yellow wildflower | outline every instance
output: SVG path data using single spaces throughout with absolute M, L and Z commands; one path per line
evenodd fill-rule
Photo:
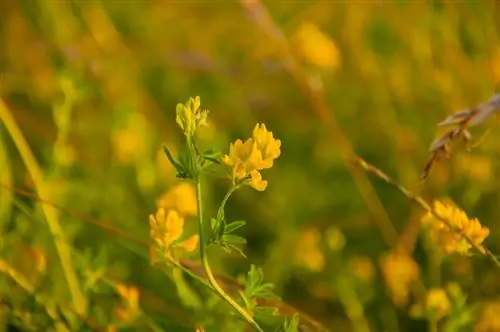
M 257 124 L 253 131 L 253 138 L 256 144 L 257 149 L 261 152 L 262 159 L 260 166 L 261 169 L 267 169 L 273 167 L 273 160 L 279 157 L 281 153 L 280 149 L 281 145 L 281 141 L 274 138 L 273 133 L 267 130 L 265 124 Z
M 350 271 L 352 272 L 355 277 L 364 282 L 368 283 L 372 281 L 375 274 L 374 266 L 373 266 L 372 262 L 369 258 L 365 257 L 354 257 L 348 263 Z
M 298 263 L 306 267 L 310 270 L 315 272 L 319 272 L 324 268 L 325 262 L 323 253 L 319 247 L 319 244 L 321 235 L 319 231 L 315 229 L 307 229 L 302 233 L 297 246 L 296 256 Z
M 133 286 L 128 286 L 123 284 L 119 284 L 115 287 L 118 293 L 125 302 L 125 307 L 120 307 L 115 309 L 115 314 L 122 320 L 126 321 L 130 319 L 136 315 L 138 311 L 139 307 L 139 301 L 138 303 L 139 296 L 139 292 L 137 288 Z
M 428 290 L 425 299 L 425 303 L 418 303 L 414 305 L 410 308 L 410 314 L 414 317 L 422 317 L 430 315 L 438 319 L 440 319 L 447 315 L 450 311 L 451 304 L 448 296 L 445 290 L 440 288 L 433 288 Z
M 388 254 L 387 254 L 381 258 L 381 266 L 384 279 L 389 289 L 390 294 L 393 301 L 397 306 L 403 306 L 407 304 L 411 284 L 418 278 L 419 271 L 418 266 L 410 256 L 404 253 L 393 252 Z
M 500 301 L 493 301 L 487 303 L 483 306 L 482 311 L 480 315 L 476 325 L 473 332 L 489 332 L 500 331 L 500 315 L 498 314 L 500 311 Z
M 169 191 L 164 194 L 157 200 L 157 204 L 158 208 L 171 209 L 175 210 L 184 216 L 196 216 L 197 212 L 197 208 L 196 191 L 193 185 L 189 183 L 184 181 L 177 184 L 172 187 Z
M 463 211 L 449 204 L 447 205 L 435 200 L 434 205 L 434 212 L 443 219 L 447 220 L 453 229 L 440 220 L 438 220 L 430 213 L 425 216 L 422 220 L 422 224 L 426 227 L 430 228 L 430 233 L 431 239 L 437 243 L 442 251 L 447 254 L 455 252 L 462 254 L 468 254 L 472 246 L 464 237 L 464 236 L 472 242 L 484 253 L 484 249 L 481 244 L 489 234 L 489 228 L 483 227 L 477 219 L 469 219 Z
M 163 250 L 166 255 L 169 255 L 171 248 L 179 248 L 189 252 L 190 251 L 194 251 L 198 243 L 200 237 L 196 234 L 183 241 L 177 242 L 183 233 L 184 219 L 174 210 L 170 210 L 167 215 L 164 208 L 159 208 L 156 214 L 156 216 L 150 215 L 149 219 L 150 227 L 150 234 L 153 239 L 156 242 L 158 249 Z
M 311 23 L 303 23 L 296 32 L 294 39 L 298 51 L 303 58 L 310 63 L 319 67 L 333 70 L 339 67 L 340 63 L 340 53 L 335 43 L 329 36 L 324 33 L 315 25 Z
M 186 104 L 177 103 L 176 112 L 176 122 L 184 132 L 186 136 L 193 136 L 199 126 L 206 126 L 207 124 L 208 110 L 199 110 L 200 104 L 200 97 L 198 96 L 194 98 L 190 98 Z
M 267 185 L 267 181 L 262 180 L 262 177 L 259 171 L 273 167 L 273 161 L 280 156 L 281 141 L 274 138 L 273 133 L 267 130 L 265 124 L 257 124 L 253 131 L 253 137 L 248 139 L 244 142 L 239 139 L 230 144 L 229 155 L 223 156 L 222 161 L 228 166 L 232 167 L 232 173 L 233 181 L 240 181 L 248 178 L 250 186 L 257 190 L 262 191 L 266 189 Z

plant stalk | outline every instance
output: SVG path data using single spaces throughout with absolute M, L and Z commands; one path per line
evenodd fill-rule
M 213 275 L 208 261 L 205 244 L 204 231 L 202 197 L 201 199 L 202 191 L 201 179 L 197 175 L 196 184 L 197 210 L 198 227 L 198 231 L 200 239 L 200 258 L 209 283 L 219 296 L 233 307 L 255 330 L 260 332 L 264 332 L 263 330 L 247 311 L 244 309 L 223 290 Z

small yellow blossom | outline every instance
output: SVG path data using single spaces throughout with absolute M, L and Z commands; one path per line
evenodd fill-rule
M 261 152 L 262 159 L 260 165 L 260 169 L 267 169 L 273 167 L 273 160 L 279 157 L 281 153 L 280 149 L 281 145 L 281 141 L 274 138 L 273 133 L 267 130 L 265 124 L 257 124 L 253 131 L 253 138 L 255 142 L 257 150 Z
M 228 166 L 232 168 L 232 173 L 233 181 L 240 181 L 249 178 L 251 186 L 255 189 L 261 191 L 265 190 L 267 186 L 267 181 L 262 180 L 262 177 L 259 171 L 273 167 L 274 159 L 278 158 L 281 153 L 281 140 L 275 139 L 272 132 L 268 131 L 264 124 L 257 124 L 253 131 L 253 137 L 248 139 L 244 142 L 239 139 L 230 144 L 229 155 L 223 156 L 222 161 Z
M 176 210 L 170 210 L 167 215 L 164 208 L 159 208 L 156 214 L 156 216 L 150 215 L 149 219 L 150 227 L 150 235 L 157 245 L 157 248 L 163 251 L 167 257 L 171 258 L 170 254 L 171 248 L 178 248 L 188 252 L 194 251 L 199 241 L 199 237 L 197 234 L 192 236 L 181 242 L 178 241 L 183 233 L 184 220 Z M 155 254 L 153 250 L 153 257 Z
M 500 301 L 491 301 L 483 305 L 482 311 L 480 315 L 476 325 L 473 332 L 493 332 L 500 331 Z
M 195 188 L 191 183 L 183 181 L 173 186 L 169 191 L 162 195 L 160 197 L 157 201 L 158 208 L 163 208 L 166 210 L 171 209 L 175 210 L 184 216 L 196 216 L 197 212 L 197 207 L 196 192 Z
M 445 290 L 440 288 L 434 288 L 428 290 L 425 299 L 425 303 L 418 303 L 413 305 L 410 309 L 410 314 L 414 317 L 422 317 L 430 315 L 438 319 L 441 319 L 449 313 L 451 305 L 449 298 Z
M 184 132 L 185 136 L 193 136 L 199 126 L 204 126 L 208 125 L 207 120 L 208 114 L 208 110 L 199 110 L 200 104 L 200 99 L 198 96 L 194 98 L 190 98 L 186 104 L 178 103 L 176 109 L 176 122 Z
M 334 41 L 329 36 L 324 33 L 315 25 L 311 23 L 303 23 L 296 32 L 294 39 L 298 51 L 303 58 L 310 63 L 319 67 L 332 70 L 337 69 L 340 64 L 340 53 Z
M 129 116 L 126 122 L 125 126 L 112 133 L 112 137 L 113 153 L 118 160 L 123 163 L 130 164 L 141 158 L 145 153 L 145 149 L 148 142 L 147 139 L 147 135 L 145 135 L 148 131 L 146 118 L 140 113 L 134 113 Z
M 125 321 L 130 319 L 135 316 L 138 312 L 139 308 L 139 301 L 138 303 L 139 296 L 139 292 L 137 288 L 133 286 L 128 286 L 123 284 L 119 284 L 115 287 L 118 293 L 124 301 L 125 303 L 124 307 L 119 307 L 115 309 L 115 313 L 120 319 Z
M 463 211 L 449 204 L 444 204 L 439 201 L 434 201 L 434 211 L 437 215 L 446 220 L 455 229 L 451 229 L 446 224 L 429 213 L 422 219 L 423 226 L 429 228 L 431 239 L 436 242 L 444 253 L 449 254 L 454 252 L 465 255 L 468 254 L 472 246 L 464 237 L 465 236 L 479 248 L 484 254 L 484 250 L 482 243 L 489 234 L 489 228 L 483 227 L 477 219 L 469 219 Z
M 302 233 L 297 245 L 296 258 L 298 263 L 306 267 L 310 270 L 314 272 L 318 272 L 323 270 L 325 264 L 324 255 L 319 246 L 321 235 L 319 231 L 315 229 L 307 229 Z
M 382 273 L 387 286 L 388 286 L 391 297 L 394 303 L 398 306 L 402 307 L 408 302 L 408 298 L 411 285 L 418 278 L 419 272 L 418 264 L 408 255 L 404 253 L 393 252 L 388 254 L 387 254 L 381 258 L 381 262 Z
M 368 283 L 372 281 L 375 274 L 375 270 L 371 260 L 366 257 L 355 257 L 350 260 L 348 264 L 350 270 L 356 278 L 364 282 Z

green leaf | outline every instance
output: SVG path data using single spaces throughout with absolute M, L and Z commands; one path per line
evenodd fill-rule
M 291 319 L 286 319 L 283 325 L 283 332 L 298 332 L 299 322 L 299 317 L 296 313 Z
M 238 229 L 242 227 L 246 224 L 246 222 L 242 220 L 236 220 L 238 221 L 234 221 L 229 224 L 225 226 L 225 230 L 224 230 L 226 234 L 231 233 Z
M 92 266 L 94 269 L 98 269 L 100 268 L 108 265 L 108 253 L 107 249 L 105 245 L 103 245 L 102 248 L 97 255 L 92 261 Z
M 247 242 L 246 239 L 240 236 L 229 234 L 225 234 L 222 236 L 222 240 L 223 244 L 244 244 Z
M 253 309 L 255 317 L 256 320 L 262 322 L 266 324 L 272 325 L 274 322 L 275 324 L 278 317 L 278 308 L 274 307 L 266 306 L 259 306 Z
M 214 149 L 210 149 L 203 152 L 202 157 L 206 160 L 210 161 L 217 164 L 220 164 L 221 162 L 222 153 L 218 150 Z
M 223 250 L 230 254 L 235 253 L 240 255 L 245 258 L 247 258 L 246 256 L 241 249 L 234 245 L 230 244 L 223 244 L 222 246 Z

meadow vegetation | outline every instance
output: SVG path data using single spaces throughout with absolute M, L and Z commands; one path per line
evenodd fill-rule
M 0 3 L 0 330 L 11 331 L 212 331 L 500 332 L 500 209 L 498 115 L 500 111 L 500 5 L 495 1 L 355 1 L 351 2 L 242 0 L 233 2 L 175 1 L 19 1 Z

